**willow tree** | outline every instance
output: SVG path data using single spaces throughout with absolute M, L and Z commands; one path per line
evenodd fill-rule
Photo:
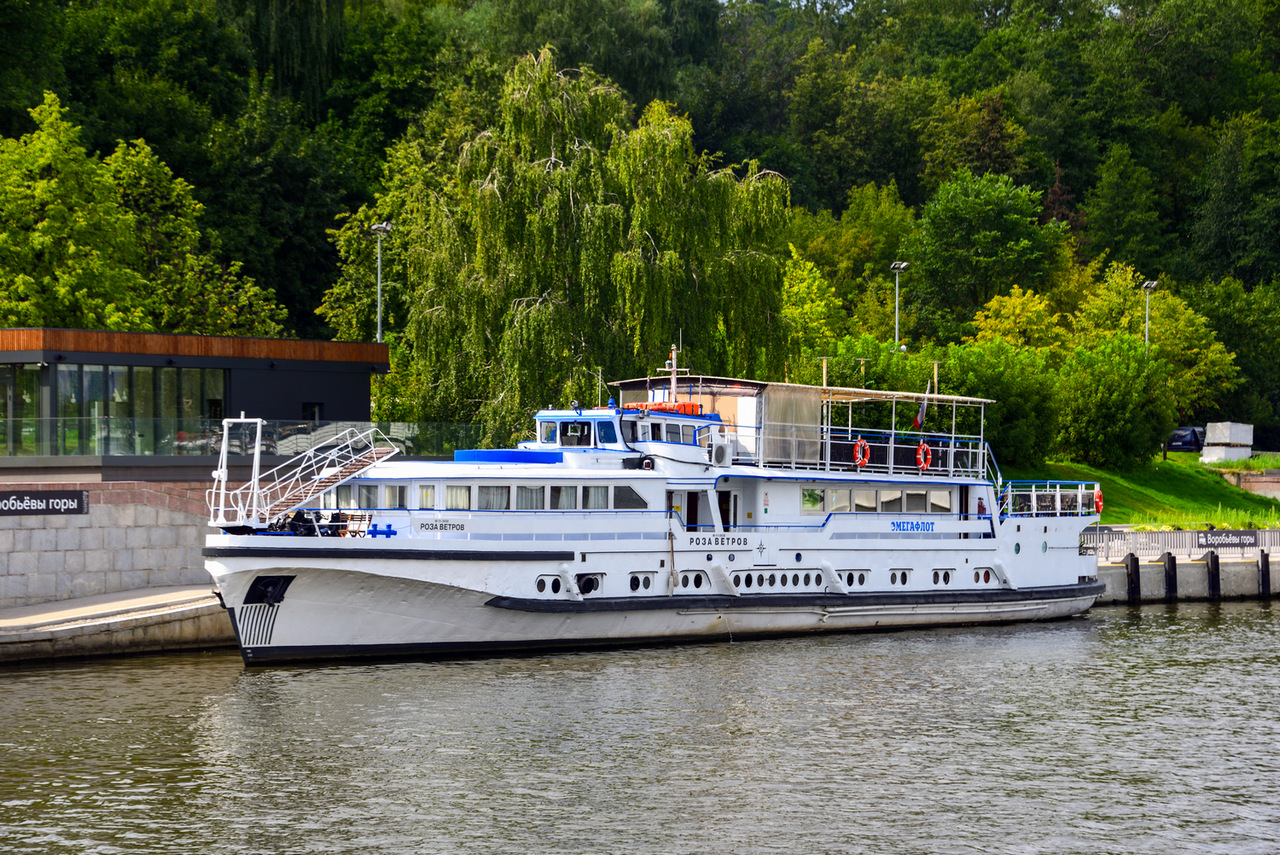
M 773 253 L 786 220 L 788 193 L 784 180 L 749 163 L 740 176 L 695 153 L 690 124 L 655 101 L 633 126 L 627 101 L 611 83 L 589 72 L 557 72 L 550 52 L 521 59 L 505 76 L 489 121 L 477 125 L 458 145 L 440 144 L 429 134 L 411 133 L 390 151 L 385 192 L 373 210 L 360 211 L 337 236 L 345 272 L 321 309 L 344 337 L 369 334 L 373 254 L 366 230 L 374 220 L 393 219 L 396 228 L 383 247 L 389 326 L 414 359 L 417 412 L 425 419 L 483 421 L 489 442 L 504 442 L 524 428 L 533 409 L 574 399 L 594 406 L 600 394 L 597 380 L 639 375 L 662 365 L 672 342 L 684 340 L 683 363 L 699 371 L 758 377 L 776 369 L 784 356 L 786 333 L 780 305 L 785 259 Z M 457 132 L 456 125 L 438 131 L 446 141 Z

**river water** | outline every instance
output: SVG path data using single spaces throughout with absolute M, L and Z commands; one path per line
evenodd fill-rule
M 1273 853 L 1280 850 L 1280 607 L 1252 604 L 1097 609 L 1084 618 L 1054 624 L 873 634 L 486 660 L 244 670 L 236 653 L 150 657 L 0 672 L 0 851 L 15 853 L 797 853 Z

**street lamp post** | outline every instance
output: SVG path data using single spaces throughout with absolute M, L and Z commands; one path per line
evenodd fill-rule
M 1144 335 L 1144 347 L 1149 350 L 1149 335 L 1150 303 L 1151 293 L 1157 288 L 1159 284 L 1157 280 L 1149 280 L 1143 283 L 1142 287 L 1146 294 L 1145 324 Z
M 370 228 L 377 236 L 377 330 L 376 341 L 381 344 L 382 338 L 382 272 L 381 249 L 383 236 L 389 234 L 392 229 L 392 224 L 389 220 L 374 224 Z
M 900 273 L 909 267 L 909 263 L 900 261 L 896 261 L 891 264 L 891 270 L 895 275 L 895 346 L 899 341 L 899 279 Z

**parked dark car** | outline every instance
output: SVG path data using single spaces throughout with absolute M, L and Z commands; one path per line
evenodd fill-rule
M 1168 451 L 1182 451 L 1199 452 L 1203 450 L 1206 429 L 1198 427 L 1180 427 L 1173 430 L 1167 445 Z

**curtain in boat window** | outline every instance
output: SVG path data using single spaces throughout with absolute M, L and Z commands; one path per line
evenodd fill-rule
M 505 510 L 510 508 L 510 488 L 506 486 L 480 486 L 478 489 L 477 510 Z
M 577 490 L 576 486 L 552 486 L 550 489 L 550 504 L 552 509 L 561 510 L 576 509 L 577 505 Z
M 583 505 L 584 509 L 608 509 L 608 496 L 609 488 L 606 486 L 585 486 L 583 489 Z
M 471 489 L 469 485 L 448 485 L 446 488 L 446 507 L 449 509 L 470 509 L 471 505 Z
M 517 486 L 517 510 L 542 510 L 545 506 L 545 488 L 541 487 Z
M 423 509 L 433 509 L 435 504 L 434 499 L 434 490 L 433 485 L 420 485 L 419 492 L 419 497 L 418 508 Z

